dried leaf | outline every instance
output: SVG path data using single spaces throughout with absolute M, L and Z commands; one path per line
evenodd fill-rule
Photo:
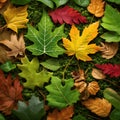
M 94 78 L 98 80 L 101 80 L 106 78 L 105 74 L 100 70 L 95 68 L 93 68 L 92 71 L 92 73 L 91 73 L 93 77 Z
M 71 7 L 66 5 L 67 6 L 61 7 L 63 8 L 58 8 L 55 10 L 50 12 L 49 15 L 51 16 L 54 23 L 60 23 L 61 24 L 66 23 L 71 25 L 74 24 L 87 23 L 86 17 L 82 16 L 78 11 L 72 8 Z
M 65 108 L 60 111 L 56 109 L 51 113 L 48 113 L 47 120 L 72 120 L 71 117 L 73 116 L 74 112 L 74 107 L 73 106 L 69 106 Z
M 110 43 L 104 42 L 106 43 L 102 43 L 101 41 L 101 50 L 100 50 L 102 53 L 102 57 L 108 59 L 113 58 L 116 54 L 118 50 L 119 46 L 119 43 L 115 42 L 114 44 L 114 42 Z
M 0 0 L 0 10 L 3 6 L 4 8 L 4 6 L 7 1 L 8 0 Z
M 28 15 L 27 10 L 27 6 L 16 7 L 10 4 L 7 8 L 7 9 L 3 14 L 4 17 L 7 24 L 7 28 L 9 28 L 14 31 L 17 32 L 18 32 L 18 28 L 25 28 L 26 26 L 24 25 L 28 22 L 27 15 Z
M 89 83 L 87 87 L 88 92 L 92 95 L 96 95 L 96 94 L 100 89 L 98 82 L 94 81 L 93 81 Z
M 95 66 L 101 70 L 102 70 L 103 73 L 107 75 L 110 75 L 111 79 L 113 77 L 119 77 L 120 75 L 120 64 L 114 64 L 114 65 L 109 63 L 107 64 L 95 64 Z
M 23 88 L 20 84 L 20 82 L 18 78 L 15 78 L 13 81 L 10 74 L 5 78 L 4 74 L 1 70 L 0 72 L 0 111 L 1 111 L 7 115 L 11 114 L 11 111 L 14 109 L 16 109 L 18 100 L 22 100 L 23 99 L 22 96 L 22 92 Z
M 95 44 L 89 44 L 89 42 L 93 40 L 97 35 L 98 34 L 98 30 L 99 22 L 96 22 L 91 24 L 87 27 L 85 27 L 83 31 L 81 36 L 79 35 L 79 31 L 73 24 L 69 34 L 71 39 L 71 42 L 69 39 L 65 38 L 63 38 L 63 45 L 67 50 L 66 49 L 66 54 L 68 54 L 68 56 L 75 55 L 78 60 L 89 61 L 90 61 L 93 59 L 87 55 L 90 54 L 94 54 L 101 49 L 100 47 Z
M 85 91 L 84 90 L 81 94 L 81 99 L 83 100 L 87 100 L 90 96 L 90 94 L 86 88 Z
M 90 111 L 96 114 L 101 117 L 107 117 L 109 114 L 111 110 L 111 103 L 109 103 L 106 99 L 102 98 L 103 99 L 99 98 L 97 98 L 93 99 L 91 98 L 87 100 L 82 102 L 83 105 L 85 105 L 85 107 L 89 109 L 90 110 L 92 110 Z
M 25 53 L 25 44 L 23 36 L 23 33 L 19 38 L 18 40 L 17 38 L 17 34 L 11 34 L 11 36 L 10 40 L 4 40 L 0 41 L 0 43 L 4 44 L 6 46 L 10 49 L 11 49 L 11 51 L 7 51 L 7 56 L 12 56 L 16 57 L 20 56 L 18 57 L 22 56 L 23 57 Z
M 91 0 L 91 2 L 87 8 L 87 9 L 90 13 L 95 15 L 97 17 L 102 17 L 104 14 L 104 8 L 105 2 L 104 2 L 101 0 Z

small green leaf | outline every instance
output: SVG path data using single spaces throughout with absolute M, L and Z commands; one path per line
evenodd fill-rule
M 114 32 L 107 32 L 105 33 L 100 36 L 101 38 L 105 39 L 106 42 L 120 42 L 120 35 L 118 33 Z
M 79 114 L 80 115 L 75 116 L 72 120 L 87 120 L 85 117 Z
M 42 87 L 43 87 L 44 83 L 49 81 L 49 80 L 52 75 L 52 73 L 48 72 L 47 71 L 43 69 L 43 70 L 39 72 L 39 62 L 37 58 L 33 58 L 31 62 L 28 60 L 27 55 L 26 57 L 21 59 L 22 64 L 17 64 L 18 68 L 23 72 L 19 73 L 19 76 L 24 78 L 27 80 L 25 81 L 27 82 L 23 83 L 24 87 L 32 89 L 34 89 L 35 86 Z
M 44 102 L 39 100 L 39 98 L 34 96 L 33 95 L 29 101 L 29 102 L 28 106 L 26 103 L 19 101 L 18 104 L 18 109 L 13 111 L 14 114 L 21 120 L 42 120 L 42 118 L 45 114 L 44 106 Z
M 4 72 L 8 72 L 16 68 L 16 65 L 14 63 L 13 65 L 11 61 L 7 61 L 7 62 L 1 65 L 0 66 L 0 70 L 1 68 Z
M 110 116 L 110 120 L 120 120 L 120 110 L 116 109 L 115 109 L 111 112 Z
M 0 115 L 0 120 L 5 120 L 4 116 L 1 114 Z
M 36 0 L 41 2 L 42 2 L 42 3 L 51 8 L 54 8 L 54 5 L 52 1 L 50 0 Z
M 27 35 L 25 35 L 28 39 L 34 43 L 35 44 L 33 44 L 29 46 L 27 46 L 27 49 L 33 53 L 31 54 L 38 56 L 44 54 L 46 54 L 52 57 L 58 57 L 58 55 L 62 54 L 66 51 L 64 49 L 59 46 L 58 46 L 57 42 L 62 39 L 63 35 L 64 37 L 65 35 L 63 31 L 64 29 L 64 25 L 62 25 L 59 27 L 55 28 L 55 30 L 53 30 L 54 25 L 53 24 L 50 18 L 46 12 L 44 10 L 43 15 L 40 22 L 38 23 L 38 27 L 39 31 L 34 28 L 33 26 L 29 25 L 28 26 L 28 31 Z
M 87 7 L 89 5 L 90 1 L 91 0 L 74 0 L 74 2 L 78 5 L 83 7 Z
M 52 0 L 56 5 L 58 7 L 63 5 L 67 3 L 69 0 Z
M 118 95 L 118 93 L 112 89 L 110 88 L 106 88 L 103 93 L 103 94 L 106 100 L 107 99 L 115 108 L 120 110 L 120 95 Z
M 30 2 L 32 0 L 11 0 L 12 5 L 13 4 L 20 5 L 24 5 Z
M 40 63 L 42 66 L 50 70 L 55 71 L 59 69 L 60 67 L 59 61 L 55 59 L 49 59 L 45 61 Z
M 49 95 L 47 95 L 48 106 L 49 105 L 53 107 L 56 107 L 60 109 L 64 108 L 69 105 L 73 105 L 75 103 L 79 100 L 79 96 L 80 94 L 77 90 L 73 89 L 71 89 L 74 85 L 74 81 L 73 79 L 65 80 L 65 84 L 63 85 L 62 86 L 61 80 L 57 77 L 53 76 L 55 77 L 52 77 L 51 82 L 51 84 L 45 87 L 49 92 Z
M 120 0 L 107 0 L 108 2 L 112 2 L 118 4 L 120 4 Z M 116 118 L 116 120 L 117 120 L 117 119 Z

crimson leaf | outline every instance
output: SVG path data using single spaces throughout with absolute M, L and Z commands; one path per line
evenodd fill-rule
M 96 64 L 95 66 L 103 71 L 104 74 L 110 75 L 110 77 L 119 77 L 120 75 L 120 64 L 114 64 L 114 65 L 109 63 L 107 64 Z
M 66 6 L 58 8 L 56 10 L 49 12 L 49 14 L 51 17 L 54 23 L 58 23 L 63 24 L 64 23 L 72 25 L 73 24 L 87 23 L 87 21 L 86 17 L 82 16 L 78 11 L 66 5 Z

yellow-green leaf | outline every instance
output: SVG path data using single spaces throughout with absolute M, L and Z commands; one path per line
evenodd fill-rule
M 101 48 L 95 44 L 89 44 L 91 40 L 92 41 L 98 34 L 98 32 L 99 22 L 94 22 L 96 23 L 91 24 L 87 27 L 85 27 L 83 31 L 81 37 L 79 31 L 73 24 L 69 34 L 71 39 L 71 42 L 69 39 L 65 38 L 63 38 L 63 45 L 66 49 L 66 54 L 67 52 L 68 56 L 75 55 L 78 60 L 89 61 L 90 61 L 93 59 L 87 55 L 89 54 L 93 54 L 100 50 Z

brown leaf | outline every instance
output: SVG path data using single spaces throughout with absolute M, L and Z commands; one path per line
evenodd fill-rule
M 119 43 L 113 43 L 115 42 L 109 43 L 106 42 L 104 43 L 101 42 L 101 46 L 102 46 L 100 51 L 102 52 L 102 57 L 108 59 L 113 58 L 116 54 L 118 50 L 119 46 Z
M 81 99 L 83 100 L 87 100 L 90 96 L 90 94 L 86 88 L 85 91 L 84 90 L 81 94 Z
M 91 2 L 87 8 L 87 9 L 90 13 L 95 15 L 97 17 L 102 17 L 104 13 L 104 4 L 106 3 L 101 0 L 91 0 Z
M 91 109 L 91 113 L 92 112 L 99 116 L 103 117 L 107 117 L 109 114 L 111 110 L 111 105 L 112 107 L 111 103 L 109 103 L 106 99 L 102 98 L 103 99 L 99 98 L 97 98 L 93 99 L 91 98 L 87 100 L 82 102 L 83 105 L 85 105 L 85 107 L 89 109 L 90 111 Z
M 98 82 L 94 81 L 93 81 L 89 83 L 87 87 L 88 92 L 92 95 L 96 95 L 96 94 L 100 89 Z
M 17 104 L 18 100 L 23 100 L 22 96 L 22 92 L 23 88 L 20 84 L 20 80 L 19 82 L 18 78 L 13 79 L 15 80 L 12 79 L 10 74 L 5 78 L 4 74 L 1 70 L 0 73 L 0 111 L 1 111 L 7 115 L 11 114 L 11 112 L 12 110 L 17 108 Z
M 19 56 L 22 56 L 23 57 L 25 53 L 25 44 L 23 36 L 23 34 L 21 35 L 19 39 L 17 39 L 17 35 L 15 34 L 11 34 L 11 36 L 10 40 L 6 40 L 0 41 L 0 43 L 1 43 L 8 47 L 11 51 L 7 51 L 7 55 L 10 56 L 14 56 L 15 58 Z
M 48 114 L 47 119 L 48 120 L 72 120 L 71 117 L 73 116 L 74 112 L 74 107 L 73 106 L 69 106 L 65 108 L 60 111 L 59 111 L 56 109 L 51 113 Z
M 7 1 L 8 0 L 0 0 L 0 9 L 4 6 Z
M 94 78 L 98 80 L 101 80 L 106 78 L 105 74 L 100 70 L 95 68 L 93 68 L 92 71 L 92 73 L 91 73 L 93 77 Z

